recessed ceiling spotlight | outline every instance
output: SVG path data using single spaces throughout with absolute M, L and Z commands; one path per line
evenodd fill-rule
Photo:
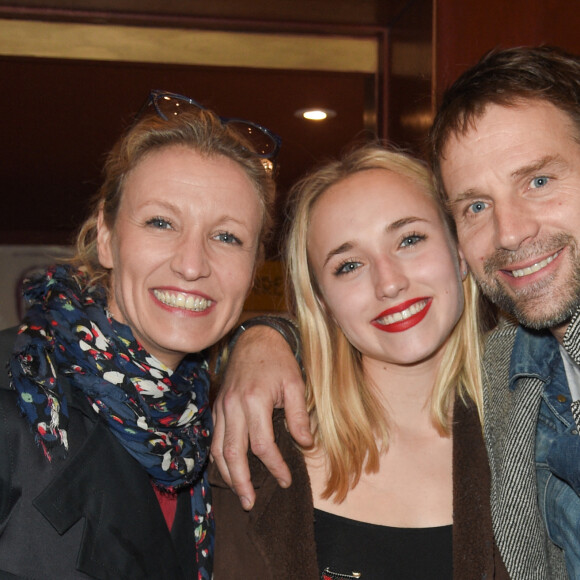
M 309 108 L 307 109 L 302 109 L 295 111 L 294 115 L 308 120 L 319 121 L 334 117 L 336 116 L 336 112 L 330 109 L 316 108 Z

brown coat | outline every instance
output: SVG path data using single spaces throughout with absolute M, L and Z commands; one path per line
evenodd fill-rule
M 216 525 L 216 540 L 214 570 L 214 580 L 287 579 L 315 580 L 320 578 L 316 558 L 312 493 L 304 459 L 284 427 L 283 413 L 276 412 L 274 418 L 277 442 L 292 472 L 293 484 L 287 489 L 282 489 L 257 458 L 250 454 L 250 466 L 257 497 L 255 507 L 249 513 L 243 510 L 237 497 L 224 483 L 214 464 L 210 470 Z M 453 577 L 458 580 L 507 579 L 508 575 L 493 540 L 489 499 L 490 495 L 490 474 L 480 424 L 474 407 L 457 401 L 454 410 L 453 445 Z

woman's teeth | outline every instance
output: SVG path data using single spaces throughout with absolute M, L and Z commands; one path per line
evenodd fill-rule
M 212 301 L 199 297 L 195 297 L 191 295 L 183 293 L 177 293 L 165 291 L 154 290 L 153 293 L 158 300 L 164 304 L 174 307 L 197 312 L 205 310 L 210 307 Z
M 414 304 L 408 308 L 400 312 L 388 315 L 383 318 L 377 319 L 377 322 L 385 326 L 391 324 L 407 319 L 423 310 L 427 304 L 428 300 L 423 300 Z

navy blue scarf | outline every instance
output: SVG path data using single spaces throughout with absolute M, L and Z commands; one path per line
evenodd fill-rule
M 67 433 L 69 413 L 59 376 L 66 376 L 72 386 L 83 392 L 95 410 L 107 423 L 111 431 L 128 452 L 139 461 L 157 486 L 172 491 L 188 486 L 192 488 L 193 517 L 197 525 L 198 551 L 209 557 L 211 553 L 211 503 L 205 474 L 209 452 L 212 422 L 209 406 L 209 377 L 206 360 L 199 354 L 188 355 L 174 372 L 143 349 L 134 337 L 129 327 L 112 319 L 106 308 L 106 293 L 101 286 L 87 286 L 86 274 L 66 266 L 56 266 L 26 283 L 24 294 L 29 307 L 18 334 L 10 364 L 13 386 L 20 395 L 19 404 L 47 457 L 64 456 L 68 448 Z

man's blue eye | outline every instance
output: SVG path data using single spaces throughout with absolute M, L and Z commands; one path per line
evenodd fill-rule
M 159 229 L 168 229 L 172 226 L 171 225 L 168 221 L 162 218 L 153 218 L 147 221 L 148 226 L 149 225 Z
M 532 188 L 539 188 L 543 187 L 548 183 L 549 179 L 548 177 L 544 176 L 540 176 L 533 179 L 530 184 Z
M 472 213 L 479 213 L 485 209 L 487 205 L 483 202 L 479 201 L 472 203 L 469 207 Z

